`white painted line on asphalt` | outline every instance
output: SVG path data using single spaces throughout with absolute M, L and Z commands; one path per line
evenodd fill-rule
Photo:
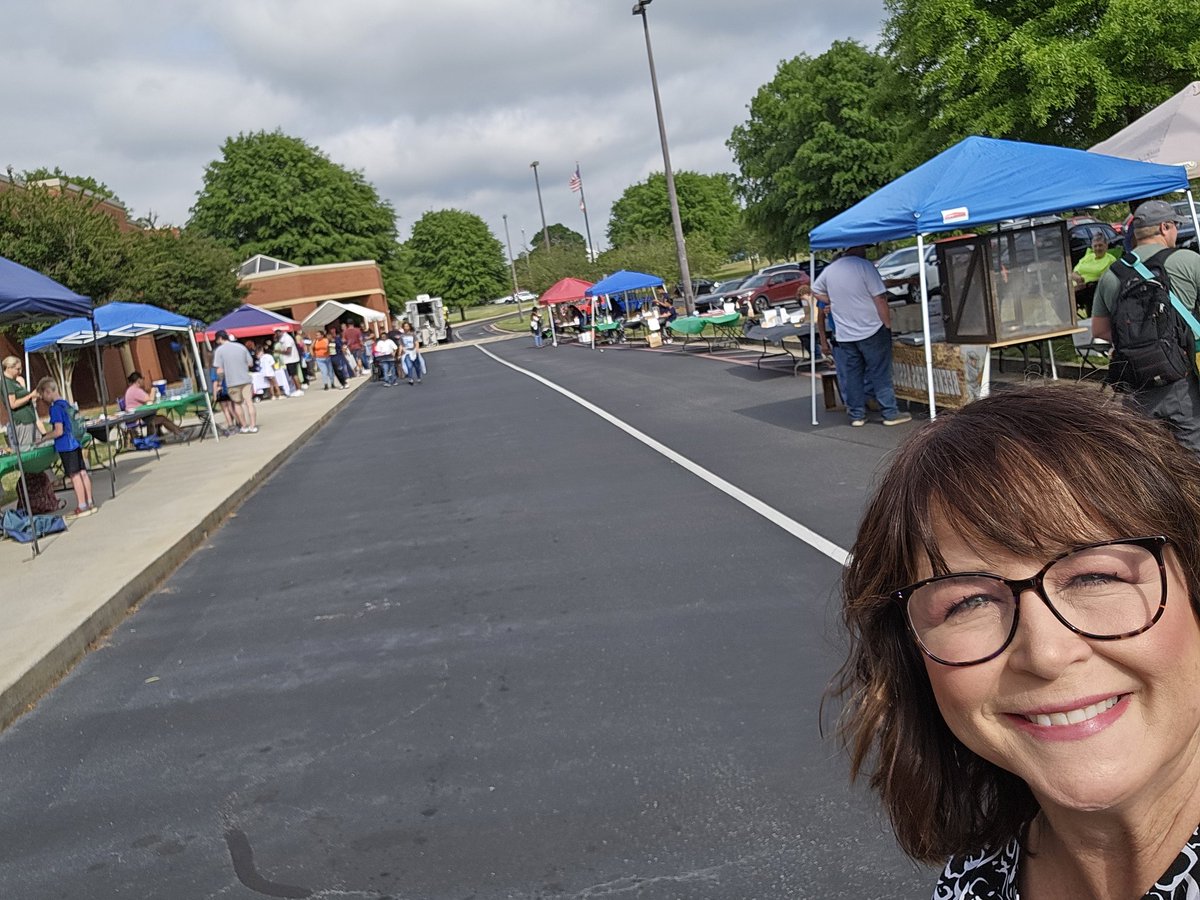
M 509 362 L 481 346 L 478 350 L 500 364 L 528 377 L 559 393 L 613 425 L 729 496 L 782 529 L 843 566 L 848 562 L 848 552 L 785 514 L 594 404 L 540 375 Z

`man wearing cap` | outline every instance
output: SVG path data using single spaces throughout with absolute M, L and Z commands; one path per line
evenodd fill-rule
M 883 412 L 883 425 L 896 425 L 911 421 L 911 415 L 899 411 L 893 387 L 890 317 L 886 288 L 875 266 L 866 259 L 866 246 L 857 246 L 846 250 L 819 275 L 813 286 L 813 294 L 818 302 L 826 303 L 836 326 L 838 345 L 833 350 L 839 386 L 846 405 L 851 426 L 859 427 L 866 424 L 866 387 L 869 383 Z M 829 345 L 822 332 L 822 349 L 828 353 Z
M 216 332 L 217 347 L 213 356 L 213 364 L 219 379 L 223 379 L 242 433 L 257 433 L 256 414 L 253 402 L 252 379 L 250 371 L 254 363 L 250 353 L 243 345 L 230 339 L 229 334 L 224 330 Z
M 1141 203 L 1135 211 L 1128 227 L 1133 233 L 1133 254 L 1144 263 L 1165 250 L 1171 251 L 1160 261 L 1168 279 L 1171 292 L 1190 310 L 1200 313 L 1200 255 L 1190 250 L 1175 248 L 1179 223 L 1186 223 L 1166 201 L 1149 200 Z M 1170 423 L 1179 443 L 1200 454 L 1200 381 L 1194 366 L 1187 377 L 1174 383 L 1131 392 L 1131 396 L 1146 413 Z M 1096 286 L 1092 310 L 1092 333 L 1095 338 L 1112 341 L 1112 312 L 1120 293 L 1121 281 L 1116 270 L 1120 263 L 1104 271 Z

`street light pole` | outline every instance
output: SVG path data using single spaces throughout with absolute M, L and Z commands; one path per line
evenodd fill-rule
M 520 304 L 519 291 L 516 272 L 515 261 L 513 257 L 508 225 L 507 218 L 507 214 L 502 214 L 503 219 L 510 263 L 510 268 L 513 286 L 513 298 L 517 305 L 518 319 L 523 318 L 523 312 Z
M 632 9 L 632 14 L 642 18 L 645 36 L 653 94 L 655 102 L 663 156 L 668 197 L 686 310 L 689 315 L 694 314 L 694 300 L 684 238 L 682 229 L 673 171 L 670 159 L 667 135 L 658 85 L 646 12 L 646 8 L 653 0 L 637 0 Z
M 529 165 L 533 170 L 539 206 L 543 228 L 544 245 L 546 250 L 550 251 L 550 243 L 540 188 L 540 183 L 537 169 L 539 162 L 535 160 Z
M 523 254 L 526 260 L 527 279 L 532 279 L 532 274 L 530 256 L 530 245 L 527 239 L 526 233 L 524 227 L 521 230 Z

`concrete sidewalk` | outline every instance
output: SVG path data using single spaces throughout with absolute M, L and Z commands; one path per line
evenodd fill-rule
M 5 624 L 0 634 L 0 729 L 22 714 L 84 655 L 91 643 L 122 620 L 126 613 L 193 552 L 259 484 L 360 389 L 369 383 L 367 378 L 355 378 L 347 390 L 311 390 L 304 396 L 258 404 L 259 433 L 162 447 L 159 461 L 149 452 L 126 453 L 117 458 L 117 496 L 112 498 L 108 471 L 92 472 L 97 514 L 68 523 L 68 531 L 42 540 L 40 555 L 34 559 L 30 547 L 7 540 L 0 542 L 0 610 Z M 63 494 L 70 507 L 74 494 Z

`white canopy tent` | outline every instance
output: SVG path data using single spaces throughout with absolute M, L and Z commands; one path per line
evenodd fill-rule
M 1200 81 L 1193 81 L 1173 96 L 1112 136 L 1090 148 L 1091 152 L 1130 159 L 1170 165 L 1182 165 L 1187 171 L 1189 180 L 1200 178 Z
M 361 319 L 364 323 L 385 322 L 387 318 L 385 314 L 357 304 L 337 301 L 325 301 L 301 322 L 301 327 L 305 330 L 322 330 L 346 314 L 350 314 Z

